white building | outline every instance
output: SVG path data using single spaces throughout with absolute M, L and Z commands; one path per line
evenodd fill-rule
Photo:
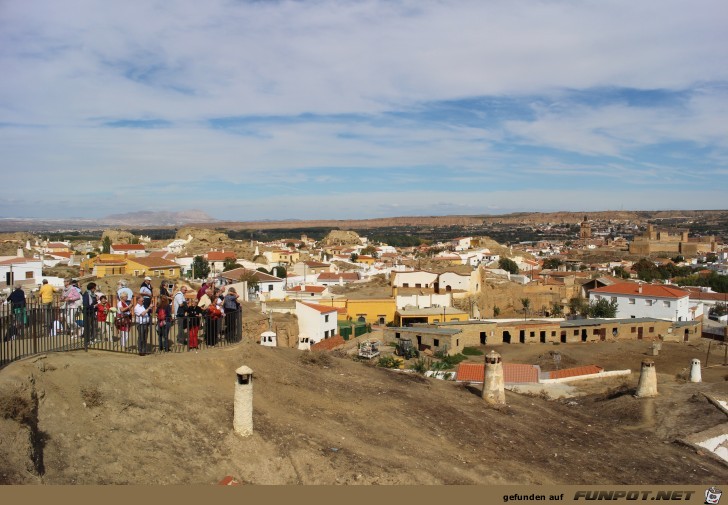
M 617 302 L 617 318 L 652 318 L 677 321 L 687 321 L 693 319 L 693 313 L 690 309 L 689 292 L 672 287 L 640 283 L 623 282 L 591 290 L 588 295 L 590 303 L 603 299 Z
M 39 284 L 42 279 L 42 261 L 39 259 L 19 257 L 15 257 L 0 261 L 0 287 L 12 287 L 13 283 L 32 284 Z
M 296 301 L 296 315 L 298 319 L 299 333 L 299 343 L 307 344 L 308 348 L 318 342 L 332 337 L 336 335 L 338 330 L 337 321 L 337 308 L 318 304 Z M 306 338 L 308 341 L 302 342 L 302 338 Z
M 400 272 L 392 272 L 391 286 L 395 287 L 406 288 L 410 287 L 419 288 L 433 288 L 438 278 L 438 274 L 431 272 L 416 270 L 418 271 Z

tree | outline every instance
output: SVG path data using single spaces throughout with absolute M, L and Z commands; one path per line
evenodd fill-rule
M 493 308 L 493 313 L 495 318 L 497 318 L 498 317 L 500 313 L 500 309 L 499 307 L 494 305 Z
M 545 260 L 544 259 L 543 268 L 546 269 L 550 269 L 554 270 L 558 269 L 562 264 L 563 266 L 563 262 L 561 259 L 557 258 L 549 258 Z
M 287 272 L 285 267 L 279 265 L 274 267 L 271 270 L 271 275 L 274 275 L 279 278 L 286 279 L 287 275 Z
M 555 317 L 561 317 L 563 314 L 564 305 L 558 302 L 552 302 L 551 307 L 552 316 Z
M 522 308 L 524 312 L 524 321 L 527 317 L 528 311 L 530 307 L 530 299 L 526 298 L 522 298 L 520 301 L 522 305 Z
M 578 296 L 579 297 L 574 297 L 569 300 L 569 306 L 570 314 L 575 315 L 579 315 L 583 317 L 587 315 L 589 306 L 582 297 Z
M 619 277 L 623 279 L 627 279 L 631 278 L 629 273 L 625 268 L 621 266 L 618 266 L 613 269 L 613 274 L 617 277 Z
M 358 254 L 354 253 L 352 253 L 350 257 L 350 260 L 354 263 L 356 263 L 358 258 Z
M 109 236 L 105 236 L 102 241 L 102 245 L 101 252 L 105 254 L 109 254 L 112 243 L 112 241 L 110 237 Z
M 231 258 L 228 258 L 224 260 L 223 265 L 223 271 L 229 271 L 238 268 L 242 268 L 242 265 L 238 264 L 235 259 Z
M 140 242 L 139 238 L 135 236 L 133 236 L 130 240 L 130 242 L 128 243 L 135 245 L 139 244 Z
M 709 315 L 712 315 L 720 317 L 728 313 L 728 309 L 726 305 L 727 304 L 718 303 L 717 304 L 709 309 Z
M 239 281 L 247 283 L 249 293 L 250 292 L 257 292 L 259 287 L 259 282 L 255 273 L 255 271 L 245 270 L 239 278 Z
M 500 258 L 498 264 L 500 268 L 512 274 L 519 274 L 519 269 L 516 263 L 512 260 L 508 258 Z
M 602 298 L 590 304 L 588 310 L 589 317 L 594 318 L 612 318 L 616 317 L 617 311 L 617 300 L 608 301 L 606 298 Z
M 209 275 L 210 271 L 210 266 L 208 261 L 202 256 L 197 256 L 193 257 L 192 268 L 193 278 L 205 278 Z

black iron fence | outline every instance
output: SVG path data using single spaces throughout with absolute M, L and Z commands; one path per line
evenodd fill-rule
M 13 307 L 9 304 L 0 305 L 0 367 L 24 357 L 47 352 L 91 349 L 140 354 L 160 352 L 186 352 L 190 350 L 221 346 L 239 342 L 242 338 L 242 310 L 228 311 L 221 315 L 205 313 L 196 316 L 174 318 L 169 321 L 159 321 L 152 312 L 149 317 L 137 318 L 132 311 L 127 318 L 113 310 L 100 317 L 98 312 L 86 312 L 79 302 L 69 304 L 59 303 L 43 304 L 36 300 L 31 300 L 23 307 Z

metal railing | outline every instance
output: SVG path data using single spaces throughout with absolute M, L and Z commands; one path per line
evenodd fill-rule
M 242 310 L 227 312 L 220 318 L 204 313 L 199 316 L 174 318 L 162 326 L 153 314 L 146 320 L 137 319 L 132 312 L 126 324 L 117 324 L 118 313 L 110 311 L 102 321 L 96 312 L 85 312 L 81 304 L 67 304 L 56 302 L 47 305 L 31 299 L 24 307 L 13 308 L 10 304 L 0 305 L 0 368 L 19 359 L 41 353 L 91 349 L 136 354 L 146 354 L 160 352 L 186 352 L 191 349 L 202 349 L 227 345 L 240 342 L 242 338 Z

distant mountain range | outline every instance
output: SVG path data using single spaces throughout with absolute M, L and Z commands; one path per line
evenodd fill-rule
M 170 212 L 162 211 L 158 212 L 150 211 L 141 211 L 128 213 L 108 215 L 100 220 L 102 223 L 117 226 L 138 226 L 142 227 L 159 226 L 174 226 L 195 223 L 206 223 L 215 222 L 216 220 L 204 212 L 199 210 L 194 209 L 176 212 Z

